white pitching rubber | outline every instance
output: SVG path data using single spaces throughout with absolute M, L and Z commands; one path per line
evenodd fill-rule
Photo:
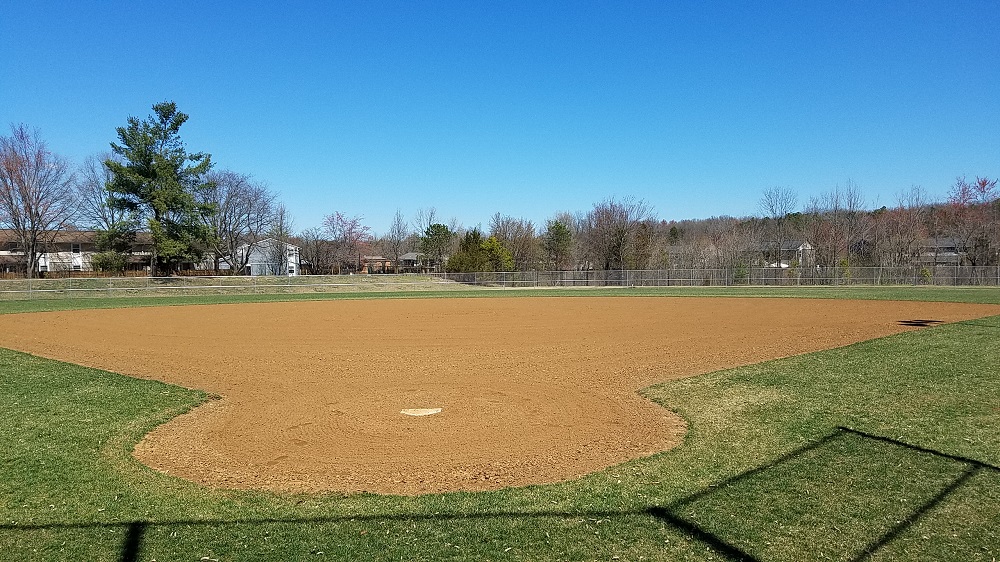
M 443 408 L 426 408 L 422 409 L 404 409 L 399 412 L 404 415 L 413 416 L 424 416 L 436 414 L 441 412 Z

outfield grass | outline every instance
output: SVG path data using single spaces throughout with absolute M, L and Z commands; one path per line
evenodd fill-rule
M 565 483 L 488 492 L 408 497 L 353 495 L 294 496 L 208 489 L 152 471 L 130 457 L 131 448 L 147 430 L 207 398 L 203 393 L 0 350 L 0 444 L 6 461 L 0 464 L 0 560 L 302 560 L 307 559 L 644 560 L 992 560 L 1000 557 L 1000 378 L 1000 316 L 921 330 L 841 348 L 665 383 L 645 390 L 645 396 L 683 415 L 691 427 L 681 447 Z M 1000 302 L 998 290 L 861 289 L 825 291 L 760 290 L 770 295 Z M 679 292 L 701 296 L 757 294 L 714 289 Z M 469 292 L 473 295 L 564 294 L 548 291 Z M 109 303 L 126 306 L 164 303 L 164 298 Z M 91 300 L 26 303 L 99 306 Z M 652 294 L 645 290 L 613 290 L 611 294 Z M 180 299 L 170 304 L 206 301 Z

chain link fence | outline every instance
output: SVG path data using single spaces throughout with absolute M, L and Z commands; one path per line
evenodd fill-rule
M 37 279 L 0 279 L 0 300 L 50 299 L 84 297 L 273 294 L 348 292 L 438 291 L 477 288 L 590 287 L 777 286 L 910 285 L 949 286 L 1000 286 L 1000 267 L 947 266 L 925 267 L 841 267 L 806 269 L 786 268 L 709 268 L 697 269 L 492 272 L 436 274 L 388 274 L 321 276 L 223 276 L 127 277 Z
M 492 272 L 443 274 L 447 279 L 468 285 L 506 287 L 577 287 L 624 286 L 647 287 L 702 286 L 826 286 L 849 285 L 927 285 L 950 286 L 1000 286 L 1000 267 L 938 266 L 933 267 L 839 267 L 807 269 L 787 268 L 717 268 L 649 270 Z
M 283 276 L 211 276 L 56 278 L 0 280 L 0 300 L 80 298 L 137 297 L 212 295 L 287 294 L 343 292 L 437 291 L 466 288 L 441 276 L 409 274 L 403 275 Z

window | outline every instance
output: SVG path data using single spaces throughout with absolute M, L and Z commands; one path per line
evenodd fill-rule
M 77 254 L 81 253 L 81 245 L 78 243 L 74 243 L 71 245 L 71 249 L 72 253 Z
M 73 265 L 72 268 L 75 271 L 81 271 L 81 269 L 82 269 L 80 265 Z

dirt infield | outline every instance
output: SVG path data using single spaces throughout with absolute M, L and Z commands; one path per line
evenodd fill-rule
M 70 311 L 0 316 L 0 347 L 200 389 L 222 396 L 154 430 L 134 450 L 139 460 L 159 470 L 212 486 L 290 491 L 363 491 L 410 494 L 458 490 L 481 490 L 569 479 L 677 445 L 686 429 L 682 420 L 636 394 L 651 383 L 832 347 L 917 328 L 927 321 L 949 322 L 1000 313 L 1000 306 L 939 303 L 773 299 L 524 297 L 520 298 L 332 301 Z M 402 409 L 440 409 L 440 414 L 403 416 Z

